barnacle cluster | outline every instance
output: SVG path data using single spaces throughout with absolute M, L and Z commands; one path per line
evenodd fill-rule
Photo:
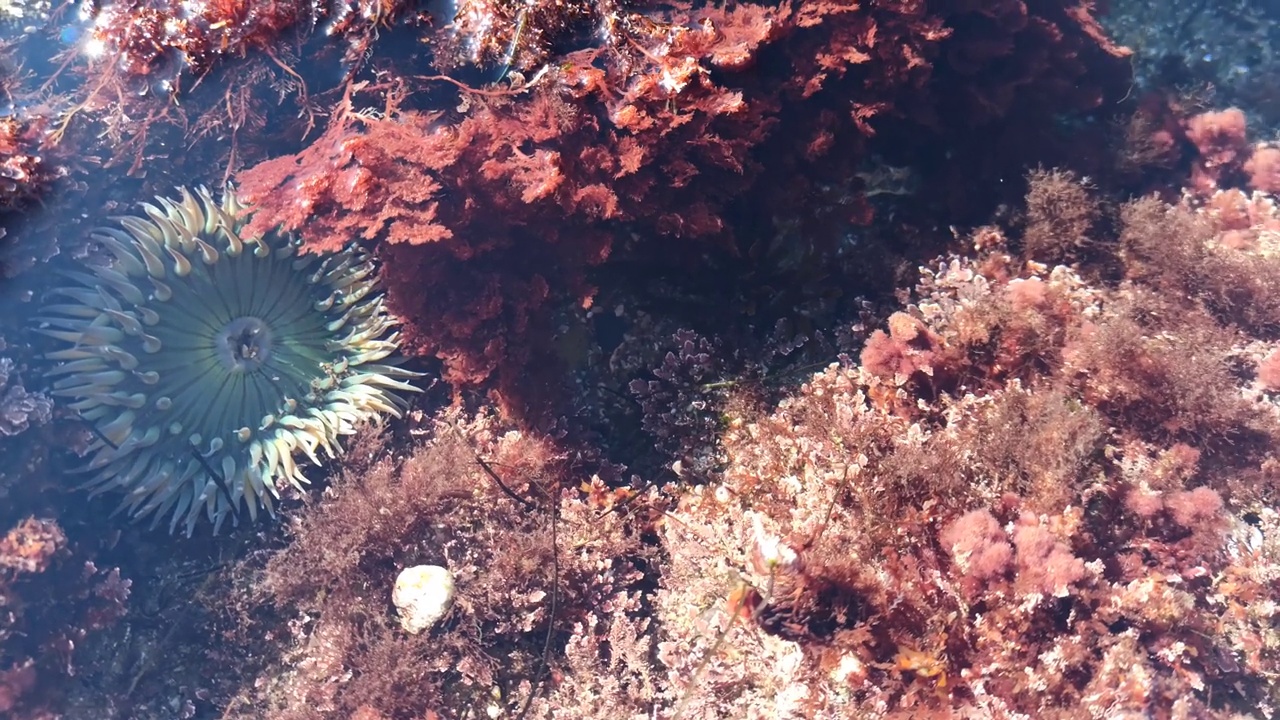
M 283 482 L 299 486 L 307 480 L 293 455 L 299 452 L 318 465 L 320 451 L 333 458 L 341 452 L 339 437 L 351 434 L 358 422 L 386 413 L 398 417 L 407 404 L 395 392 L 415 389 L 407 382 L 417 375 L 384 360 L 397 348 L 398 332 L 378 290 L 376 269 L 366 253 L 354 245 L 326 257 L 298 254 L 298 240 L 283 232 L 247 237 L 245 209 L 229 189 L 217 203 L 208 191 L 182 189 L 178 201 L 158 197 L 158 204 L 142 203 L 146 215 L 115 218 L 120 227 L 99 229 L 93 237 L 106 250 L 106 260 L 65 274 L 74 284 L 49 291 L 57 301 L 44 307 L 40 331 L 70 345 L 46 356 L 62 363 L 51 369 L 53 394 L 70 399 L 70 405 L 96 432 L 84 471 L 93 474 L 86 487 L 125 492 L 121 507 L 135 517 L 171 515 L 170 532 L 182 523 L 190 535 L 202 514 L 218 527 L 230 513 L 238 521 L 242 505 L 255 520 L 259 506 L 272 513 Z

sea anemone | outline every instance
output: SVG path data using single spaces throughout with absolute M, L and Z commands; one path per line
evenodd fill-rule
M 357 423 L 386 414 L 398 417 L 407 405 L 395 392 L 415 390 L 407 381 L 418 375 L 384 360 L 397 349 L 396 323 L 385 308 L 371 257 L 354 244 L 330 256 L 301 255 L 297 238 L 277 232 L 256 238 L 240 236 L 248 217 L 229 188 L 219 205 L 204 188 L 192 193 L 182 188 L 179 201 L 158 197 L 158 205 L 142 203 L 146 215 L 112 218 L 121 228 L 101 228 L 93 234 L 107 257 L 65 274 L 77 285 L 48 291 L 60 301 L 43 308 L 40 332 L 72 345 L 46 355 L 63 363 L 53 368 L 53 395 L 65 397 L 97 435 L 88 451 L 89 489 L 124 491 L 120 508 L 135 518 L 171 515 L 170 533 L 183 521 L 189 536 L 202 513 L 218 528 L 229 513 L 238 521 L 242 505 L 255 520 L 260 506 L 272 514 L 284 481 L 298 487 L 307 481 L 294 456 L 299 451 L 317 465 L 321 449 L 330 458 L 341 454 L 340 437 L 353 433 Z

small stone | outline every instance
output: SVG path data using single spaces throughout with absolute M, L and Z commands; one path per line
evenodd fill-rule
M 445 615 L 451 606 L 454 596 L 454 583 L 452 575 L 446 568 L 432 565 L 421 565 L 404 569 L 397 577 L 391 600 L 398 611 L 402 628 L 410 634 L 418 634 L 431 627 Z

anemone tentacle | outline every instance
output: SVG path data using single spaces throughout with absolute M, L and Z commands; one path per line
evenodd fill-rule
M 120 508 L 135 518 L 170 516 L 170 533 L 182 522 L 189 536 L 203 514 L 217 527 L 242 507 L 255 519 L 260 508 L 273 515 L 283 482 L 299 487 L 309 481 L 293 458 L 299 452 L 315 465 L 342 452 L 340 437 L 354 433 L 357 423 L 386 414 L 398 417 L 408 406 L 399 393 L 417 391 L 410 381 L 419 376 L 388 359 L 398 347 L 397 321 L 386 310 L 371 257 L 355 244 L 326 257 L 298 253 L 299 241 L 283 232 L 248 238 L 242 232 L 248 216 L 229 187 L 219 204 L 206 189 L 180 189 L 180 198 L 141 204 L 143 215 L 112 218 L 120 227 L 98 229 L 93 236 L 110 257 L 63 275 L 74 284 L 50 290 L 37 330 L 69 345 L 45 356 L 62 363 L 49 371 L 53 394 L 64 398 L 96 432 L 83 471 L 91 476 L 83 485 L 96 493 L 112 490 L 125 493 Z

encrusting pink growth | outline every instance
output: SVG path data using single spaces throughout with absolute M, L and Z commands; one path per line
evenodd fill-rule
M 1187 122 L 1187 136 L 1196 147 L 1206 167 L 1212 168 L 1231 165 L 1242 159 L 1246 146 L 1247 138 L 1245 113 L 1238 108 L 1230 108 L 1220 111 L 1207 111 L 1191 117 Z
M 1224 505 L 1221 496 L 1213 489 L 1201 486 L 1191 490 L 1172 493 L 1165 500 L 1165 505 L 1175 522 L 1187 529 L 1194 529 L 1204 527 L 1211 527 L 1221 518 Z
M 1280 350 L 1273 350 L 1258 364 L 1257 371 L 1257 375 L 1258 379 L 1267 390 L 1275 392 L 1280 392 Z
M 1266 193 L 1275 194 L 1280 194 L 1280 147 L 1268 145 L 1262 145 L 1255 148 L 1252 154 L 1243 166 L 1243 170 L 1249 177 L 1248 184 L 1250 188 Z
M 53 717 L 63 692 L 40 692 L 41 688 L 65 688 L 69 676 L 85 669 L 71 656 L 78 643 L 118 621 L 126 613 L 130 581 L 121 577 L 117 568 L 105 572 L 78 556 L 58 522 L 28 516 L 11 527 L 0 539 L 0 617 L 0 646 L 4 651 L 0 664 L 0 714 L 21 720 Z
M 1233 174 L 1237 173 L 1248 154 L 1248 145 L 1245 113 L 1236 107 L 1224 110 L 1203 112 L 1186 120 L 1186 136 L 1199 152 L 1192 173 L 1191 184 L 1199 192 L 1206 194 L 1225 186 Z
M 1013 556 L 1013 549 L 998 521 L 987 509 L 969 511 L 944 527 L 939 536 L 942 545 L 948 549 L 957 568 L 964 575 L 982 581 L 999 576 L 1009 569 Z
M 1026 593 L 1041 593 L 1057 597 L 1065 597 L 1086 575 L 1084 562 L 1073 555 L 1068 545 L 1038 518 L 1024 513 L 1015 524 L 1012 539 L 1016 551 L 1017 577 L 1017 586 Z
M 1008 300 L 1015 309 L 1024 311 L 1046 307 L 1050 303 L 1052 298 L 1049 286 L 1041 278 L 1018 279 L 1010 282 L 1007 288 L 1006 293 Z
M 1165 506 L 1163 498 L 1161 493 L 1144 487 L 1139 487 L 1131 490 L 1125 497 L 1125 507 L 1140 518 L 1150 519 L 1156 516 Z
M 1219 111 L 1207 111 L 1186 118 L 1183 124 L 1186 140 L 1195 148 L 1189 192 L 1210 200 L 1216 191 L 1246 188 L 1263 193 L 1280 194 L 1280 147 L 1268 142 L 1249 144 L 1247 115 L 1237 107 Z
M 943 349 L 940 338 L 929 330 L 920 320 L 902 312 L 898 312 L 889 317 L 888 324 L 889 330 L 887 334 L 881 330 L 874 331 L 868 340 L 862 355 L 863 366 L 871 373 L 891 378 L 898 384 L 903 384 L 918 372 L 931 377 L 934 372 L 934 365 Z

